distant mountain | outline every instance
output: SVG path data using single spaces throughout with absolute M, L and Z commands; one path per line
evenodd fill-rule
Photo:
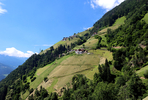
M 23 64 L 27 59 L 27 58 L 18 57 L 14 57 L 5 55 L 1 55 L 0 53 L 0 63 L 5 64 L 3 65 L 8 65 L 9 66 L 13 69 L 17 68 L 18 66 Z
M 0 64 L 0 81 L 6 77 L 11 71 L 12 71 L 14 70 L 10 67 L 1 63 Z

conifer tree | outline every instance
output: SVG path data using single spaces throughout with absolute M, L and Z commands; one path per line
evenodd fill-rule
M 110 82 L 111 80 L 111 75 L 110 68 L 107 58 L 105 62 L 106 72 L 106 81 Z
M 100 64 L 99 63 L 98 69 L 100 74 L 102 74 L 102 69 Z

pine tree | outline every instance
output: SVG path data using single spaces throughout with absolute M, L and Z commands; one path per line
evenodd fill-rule
M 110 82 L 111 80 L 111 75 L 110 68 L 107 58 L 105 62 L 106 72 L 106 81 Z
M 101 75 L 102 73 L 102 69 L 100 64 L 99 63 L 98 70 Z

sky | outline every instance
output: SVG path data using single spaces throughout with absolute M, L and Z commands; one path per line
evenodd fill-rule
M 75 33 L 81 32 L 92 26 L 98 20 L 107 12 L 125 0 L 0 0 L 0 54 L 9 55 L 7 56 L 24 57 L 29 57 L 33 54 L 35 53 L 39 53 L 41 50 L 45 50 L 59 41 L 62 40 L 63 37 L 67 37 L 72 35 Z

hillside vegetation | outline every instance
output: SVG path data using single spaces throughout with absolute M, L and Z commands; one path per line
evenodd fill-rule
M 108 12 L 89 29 L 83 32 L 61 39 L 63 41 L 60 41 L 46 50 L 37 55 L 37 54 L 32 55 L 26 62 L 8 75 L 5 79 L 0 82 L 0 100 L 11 100 L 9 99 L 16 100 L 20 99 L 33 100 L 59 100 L 57 99 L 66 100 L 135 100 L 142 99 L 148 96 L 148 65 L 148 27 L 147 20 L 148 6 L 148 2 L 145 0 L 126 0 L 118 6 Z M 79 49 L 80 54 L 76 54 L 76 53 Z
M 66 39 L 68 40 L 62 41 L 62 39 L 61 37 L 61 41 L 60 41 L 53 45 L 53 48 L 56 48 L 61 45 L 66 46 L 70 46 L 70 48 L 73 44 L 78 44 L 76 43 L 80 40 L 87 39 L 92 35 L 90 35 L 90 31 L 92 28 L 91 28 L 88 30 L 86 30 L 77 34 L 77 37 L 70 38 Z M 50 48 L 47 49 L 40 53 L 41 54 L 46 53 L 46 51 L 50 50 Z M 87 35 L 87 36 L 84 35 L 88 34 Z M 63 36 L 63 38 L 64 38 L 64 37 Z M 75 46 L 76 45 L 74 45 L 74 46 Z
M 27 82 L 31 82 L 30 87 L 31 88 L 35 89 L 37 88 L 39 89 L 41 85 L 50 93 L 55 91 L 59 94 L 61 94 L 60 89 L 66 85 L 67 83 L 71 83 L 71 80 L 74 75 L 78 74 L 82 74 L 86 76 L 88 78 L 92 80 L 93 78 L 93 76 L 97 71 L 98 73 L 97 66 L 99 63 L 101 64 L 105 63 L 105 59 L 108 58 L 111 60 L 112 60 L 112 56 L 111 52 L 110 52 L 106 50 L 94 50 L 89 52 L 92 54 L 86 54 L 78 55 L 74 53 L 71 54 L 63 57 L 55 61 L 51 64 L 44 66 L 46 67 L 40 68 L 36 71 L 36 81 L 35 79 L 32 83 L 30 79 L 29 78 Z M 28 92 L 27 92 L 21 96 L 24 98 L 24 100 L 27 96 Z M 48 79 L 48 81 L 44 82 L 44 77 L 47 77 Z M 110 55 L 110 58 L 106 56 L 109 55 Z

